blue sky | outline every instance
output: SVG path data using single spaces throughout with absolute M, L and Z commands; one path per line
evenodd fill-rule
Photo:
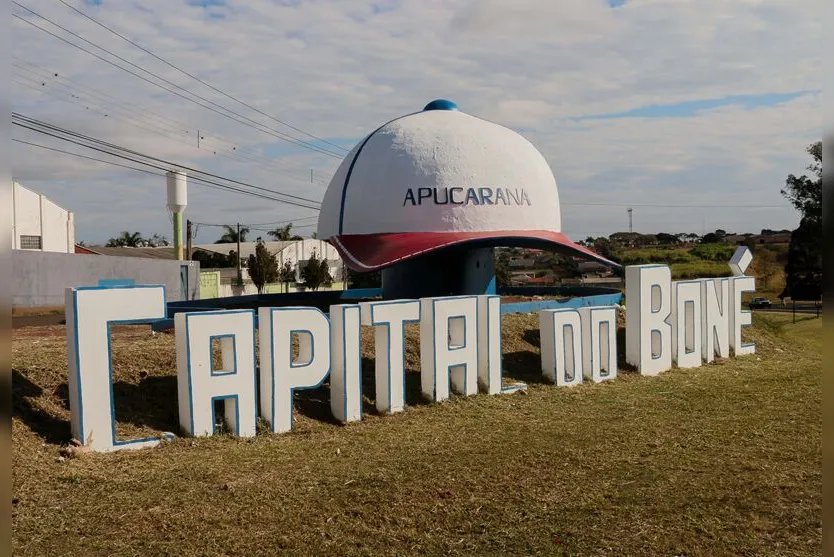
M 563 209 L 564 230 L 573 237 L 608 234 L 628 226 L 623 203 L 634 203 L 637 231 L 702 231 L 703 226 L 739 231 L 794 227 L 798 216 L 778 194 L 788 173 L 801 173 L 808 162 L 804 147 L 820 137 L 821 0 L 811 0 L 800 9 L 793 0 L 750 2 L 655 0 L 515 0 L 426 0 L 421 2 L 340 0 L 145 0 L 138 2 L 71 0 L 73 5 L 178 66 L 261 111 L 256 112 L 192 80 L 52 0 L 20 0 L 25 5 L 109 51 L 259 123 L 255 127 L 234 122 L 125 73 L 18 20 L 13 20 L 13 110 L 162 158 L 294 195 L 320 200 L 340 160 L 276 138 L 283 133 L 338 151 L 277 121 L 285 122 L 347 149 L 386 120 L 420 109 L 434 98 L 451 98 L 465 111 L 520 131 L 544 154 L 558 182 Z M 14 143 L 14 177 L 76 213 L 78 239 L 103 242 L 123 229 L 166 234 L 172 223 L 164 210 L 164 182 L 154 177 Z M 196 222 L 273 222 L 310 216 L 309 210 L 191 184 L 186 215 Z M 686 204 L 751 201 L 768 207 L 693 209 Z M 62 148 L 67 145 L 15 128 L 14 138 Z M 17 7 L 13 12 L 60 35 L 66 34 Z M 203 228 L 197 241 L 213 240 L 211 228 Z M 197 129 L 206 137 L 197 150 Z
M 643 106 L 620 112 L 586 116 L 576 118 L 577 120 L 594 119 L 625 118 L 671 118 L 694 117 L 705 111 L 718 109 L 731 106 L 746 109 L 765 107 L 773 107 L 807 95 L 822 94 L 820 89 L 782 93 L 766 93 L 750 95 L 733 95 L 711 99 L 701 99 L 669 104 L 658 104 Z

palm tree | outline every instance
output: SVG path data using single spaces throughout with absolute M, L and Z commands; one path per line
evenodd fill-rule
M 127 231 L 122 231 L 118 237 L 109 239 L 106 245 L 108 247 L 136 247 L 144 245 L 146 242 L 142 237 L 140 232 L 131 233 Z
M 289 222 L 286 226 L 280 227 L 268 232 L 269 236 L 278 241 L 294 241 L 303 239 L 301 236 L 292 234 L 291 231 L 293 224 Z
M 224 229 L 223 235 L 215 243 L 219 244 L 226 243 L 238 243 L 238 236 L 237 227 L 228 225 L 223 225 Z M 246 236 L 250 231 L 249 227 L 241 226 L 240 229 L 240 236 L 239 240 L 243 243 L 246 239 Z

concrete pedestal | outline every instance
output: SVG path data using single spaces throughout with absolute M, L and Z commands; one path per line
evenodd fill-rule
M 394 299 L 460 295 L 495 294 L 496 290 L 494 252 L 492 247 L 482 248 L 453 247 L 424 255 L 388 268 L 382 271 L 383 299 Z

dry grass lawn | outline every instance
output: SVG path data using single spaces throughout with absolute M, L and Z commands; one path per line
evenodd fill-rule
M 536 316 L 511 316 L 504 319 L 505 376 L 531 383 L 527 394 L 462 398 L 439 404 L 420 403 L 416 331 L 409 332 L 409 411 L 395 416 L 375 416 L 372 411 L 373 388 L 366 383 L 367 411 L 364 422 L 341 427 L 328 421 L 328 388 L 298 396 L 295 431 L 282 435 L 260 434 L 250 441 L 228 437 L 181 439 L 156 449 L 59 460 L 59 449 L 70 437 L 63 327 L 16 329 L 13 342 L 13 547 L 15 555 L 524 555 L 821 555 L 821 319 L 806 319 L 794 325 L 786 315 L 757 316 L 750 335 L 758 344 L 758 355 L 645 379 L 627 370 L 614 382 L 563 389 L 540 383 Z M 177 429 L 173 336 L 135 327 L 114 333 L 118 428 L 124 436 Z M 371 377 L 372 361 L 367 359 L 365 376 Z

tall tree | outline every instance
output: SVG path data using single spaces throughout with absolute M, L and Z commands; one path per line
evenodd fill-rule
M 316 290 L 322 286 L 328 287 L 332 285 L 333 279 L 329 271 L 329 267 L 326 259 L 319 259 L 315 249 L 314 248 L 310 257 L 302 269 L 300 274 L 303 281 L 304 286 L 312 290 Z
M 224 231 L 223 235 L 214 243 L 237 243 L 238 237 L 237 226 L 223 225 Z M 240 228 L 240 241 L 242 242 L 246 241 L 246 237 L 250 230 L 248 227 L 242 226 Z
M 257 288 L 259 294 L 263 292 L 264 285 L 276 281 L 279 276 L 278 264 L 275 255 L 269 252 L 263 242 L 259 241 L 256 246 L 254 254 L 250 254 L 247 261 L 247 271 L 250 277 Z
M 812 176 L 803 175 L 799 177 L 790 174 L 786 180 L 786 185 L 781 191 L 782 195 L 787 198 L 802 215 L 803 219 L 808 218 L 822 220 L 822 142 L 818 141 L 808 146 L 806 152 L 814 159 L 806 169 L 811 172 Z
M 822 141 L 810 145 L 805 151 L 814 159 L 807 168 L 812 176 L 803 175 L 799 177 L 790 174 L 786 180 L 785 188 L 780 191 L 802 215 L 799 227 L 792 232 L 785 271 L 786 277 L 786 289 L 779 297 L 789 296 L 794 299 L 805 300 L 817 300 L 821 298 L 822 284 Z
M 135 232 L 131 233 L 123 230 L 119 236 L 108 240 L 106 247 L 139 247 L 145 245 L 146 241 L 142 236 L 140 232 Z
M 507 287 L 511 285 L 511 276 L 509 268 L 509 255 L 507 251 L 502 249 L 494 249 L 495 256 L 495 272 L 496 286 L 499 288 Z

